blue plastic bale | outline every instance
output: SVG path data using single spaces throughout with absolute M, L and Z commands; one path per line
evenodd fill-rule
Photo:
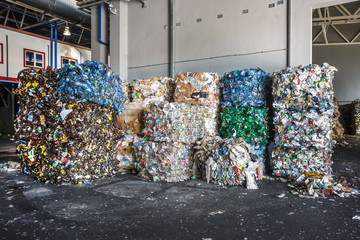
M 233 71 L 224 75 L 222 85 L 222 93 L 223 99 L 222 104 L 221 102 L 222 107 L 254 107 L 265 106 L 266 104 L 267 91 L 268 91 L 267 87 L 271 79 L 271 75 L 260 69 L 245 69 L 243 70 L 239 70 Z
M 118 74 L 113 72 L 108 65 L 94 61 L 86 61 L 85 63 L 73 65 L 68 64 L 59 70 L 57 77 L 58 81 L 57 90 L 61 98 L 71 99 L 84 102 L 92 102 L 101 105 L 101 106 L 113 108 L 117 113 L 121 113 L 123 110 L 123 105 L 126 100 L 125 94 L 123 90 L 123 81 Z

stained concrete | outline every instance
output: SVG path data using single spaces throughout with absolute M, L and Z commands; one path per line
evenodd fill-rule
M 176 184 L 150 182 L 131 175 L 118 175 L 113 178 L 98 180 L 94 185 L 54 185 L 42 183 L 18 171 L 14 172 L 0 171 L 0 198 L 1 204 L 0 239 L 169 239 L 360 239 L 360 220 L 351 219 L 356 215 L 360 215 L 360 196 L 346 198 L 330 197 L 323 199 L 303 199 L 289 193 L 286 183 L 276 180 L 263 180 L 259 190 L 249 190 L 239 187 L 224 188 L 201 181 L 193 180 Z M 337 176 L 344 176 L 356 188 L 360 189 L 360 137 L 348 137 L 349 146 L 336 148 L 334 154 L 334 171 Z M 7 153 L 6 159 L 11 159 L 13 148 Z M 280 199 L 275 196 L 285 192 L 285 198 Z

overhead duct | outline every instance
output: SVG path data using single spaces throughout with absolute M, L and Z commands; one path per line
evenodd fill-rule
M 50 14 L 55 15 L 71 22 L 73 22 L 77 24 L 81 24 L 85 27 L 91 28 L 91 15 L 80 10 L 75 6 L 64 0 L 16 0 L 18 1 L 41 10 L 45 11 L 45 12 Z

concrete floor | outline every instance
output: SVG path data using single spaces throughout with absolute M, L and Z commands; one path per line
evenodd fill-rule
M 360 195 L 347 198 L 331 197 L 323 199 L 304 199 L 290 194 L 286 183 L 276 180 L 263 180 L 259 190 L 249 190 L 239 187 L 223 188 L 195 180 L 176 184 L 149 182 L 130 175 L 119 175 L 113 178 L 99 180 L 93 185 L 53 185 L 41 183 L 26 175 L 19 172 L 9 172 L 2 170 L 0 174 L 0 198 L 1 204 L 0 239 L 167 239 L 360 239 L 360 220 L 351 219 L 356 215 L 360 215 Z M 336 148 L 334 155 L 334 171 L 337 176 L 345 176 L 355 188 L 360 189 L 360 137 L 347 137 L 350 146 Z M 5 140 L 0 140 L 0 162 L 12 159 L 14 146 Z M 285 192 L 285 198 L 280 199 L 275 196 Z

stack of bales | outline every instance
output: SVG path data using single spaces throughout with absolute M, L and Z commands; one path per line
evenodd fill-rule
M 358 99 L 352 102 L 352 113 L 353 119 L 352 123 L 355 135 L 360 136 L 360 99 Z
M 273 105 L 275 113 L 274 115 L 275 135 L 275 145 L 273 150 L 271 163 L 273 172 L 276 176 L 284 176 L 295 177 L 305 172 L 313 172 L 321 174 L 328 174 L 332 172 L 331 166 L 332 164 L 331 158 L 334 142 L 332 139 L 332 120 L 333 110 L 332 106 L 333 92 L 333 86 L 332 82 L 336 68 L 332 67 L 325 63 L 321 66 L 315 64 L 307 66 L 301 66 L 294 68 L 288 68 L 274 73 L 273 91 L 274 101 Z
M 120 168 L 115 145 L 119 136 L 112 119 L 113 112 L 121 112 L 125 97 L 122 88 L 122 80 L 110 70 L 107 65 L 88 61 L 82 64 L 74 66 L 68 65 L 58 71 L 57 76 L 50 70 L 24 70 L 19 75 L 20 84 L 18 90 L 20 110 L 16 122 L 16 142 L 18 146 L 18 152 L 22 160 L 24 172 L 36 175 L 39 180 L 48 181 L 54 183 L 61 181 L 75 183 L 90 181 L 97 178 L 114 175 Z
M 161 180 L 162 181 L 175 182 L 187 180 L 191 177 L 191 168 L 192 164 L 191 155 L 191 146 L 199 139 L 208 136 L 215 136 L 216 132 L 216 118 L 218 103 L 218 91 L 219 75 L 214 73 L 180 73 L 176 75 L 173 86 L 174 92 L 172 98 L 175 102 L 158 102 L 148 105 L 145 110 L 144 119 L 144 131 L 145 139 L 135 144 L 137 169 L 139 170 L 141 175 L 145 176 L 155 181 Z
M 268 92 L 269 92 L 268 87 L 272 77 L 261 69 L 245 69 L 231 72 L 225 75 L 223 79 L 222 92 L 223 101 L 221 103 L 222 108 L 221 113 L 221 125 L 220 132 L 222 136 L 226 138 L 235 137 L 242 137 L 251 147 L 251 155 L 253 160 L 257 162 L 261 162 L 265 164 L 266 158 L 266 146 L 268 142 L 269 135 L 267 118 L 268 112 L 267 104 Z

